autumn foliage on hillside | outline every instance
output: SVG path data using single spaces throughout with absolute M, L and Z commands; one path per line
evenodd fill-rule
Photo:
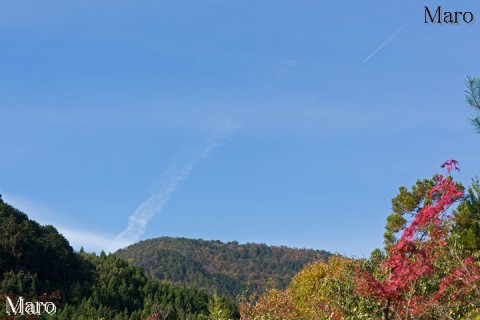
M 326 260 L 331 254 L 325 251 L 308 249 L 299 249 L 282 246 L 269 246 L 265 244 L 250 243 L 244 244 L 233 242 L 210 241 L 198 239 L 161 237 L 143 241 L 116 252 L 115 255 L 135 266 L 139 267 L 150 277 L 175 284 L 192 286 L 210 293 L 216 293 L 234 298 L 247 289 L 254 290 L 258 293 L 262 293 L 271 288 L 285 289 L 293 276 L 307 264 L 316 260 Z
M 317 262 L 310 264 L 297 274 L 285 291 L 271 291 L 258 298 L 243 299 L 240 306 L 242 319 L 367 319 L 474 319 L 480 315 L 480 247 L 467 249 L 462 245 L 465 232 L 460 232 L 456 223 L 461 216 L 470 235 L 476 224 L 480 224 L 480 202 L 472 190 L 480 190 L 477 180 L 469 190 L 469 195 L 464 195 L 464 187 L 452 179 L 451 172 L 459 169 L 457 160 L 449 160 L 441 166 L 448 172 L 446 176 L 436 175 L 430 180 L 418 181 L 411 192 L 401 187 L 400 193 L 392 202 L 397 211 L 388 219 L 385 250 L 375 250 L 371 258 L 358 260 L 337 256 L 331 257 L 328 262 Z M 454 204 L 459 202 L 458 210 L 449 210 Z M 399 238 L 394 237 L 398 232 Z M 469 204 L 466 210 L 465 203 Z

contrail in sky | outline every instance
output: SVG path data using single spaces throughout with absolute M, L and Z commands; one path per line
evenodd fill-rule
M 117 236 L 110 248 L 110 252 L 127 246 L 138 241 L 144 233 L 150 219 L 161 212 L 174 193 L 181 182 L 186 180 L 197 164 L 203 159 L 209 156 L 220 144 L 231 136 L 238 126 L 228 122 L 223 124 L 212 138 L 208 141 L 201 151 L 180 167 L 166 183 L 162 187 L 143 203 L 129 216 L 127 228 Z
M 377 48 L 367 57 L 362 61 L 362 64 L 368 61 L 369 60 L 385 47 L 387 45 L 405 29 L 412 21 L 412 19 L 409 20 L 409 21 L 402 26 L 385 40 L 381 45 Z

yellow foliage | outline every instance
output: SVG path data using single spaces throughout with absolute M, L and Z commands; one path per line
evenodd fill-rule
M 477 309 L 473 310 L 466 315 L 467 316 L 461 319 L 463 320 L 480 320 L 480 309 Z
M 255 297 L 251 297 L 251 299 L 242 301 L 240 306 L 241 320 L 269 320 L 302 319 L 296 304 L 289 292 L 273 289 L 263 295 L 254 303 Z
M 308 319 L 344 319 L 346 308 L 350 308 L 353 301 L 348 301 L 349 297 L 351 298 L 355 296 L 354 287 L 354 259 L 337 256 L 332 256 L 327 263 L 320 261 L 315 262 L 308 265 L 295 276 L 287 290 L 294 298 L 303 316 Z
M 241 318 L 245 320 L 277 319 L 318 320 L 329 319 L 333 320 L 348 319 L 372 319 L 371 314 L 364 311 L 369 309 L 368 300 L 360 299 L 355 290 L 355 270 L 356 260 L 339 256 L 332 256 L 328 262 L 318 261 L 305 266 L 293 279 L 286 291 L 271 290 L 255 301 L 255 297 L 248 301 L 243 301 L 241 305 Z

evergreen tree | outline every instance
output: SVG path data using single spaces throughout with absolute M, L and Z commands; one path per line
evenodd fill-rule
M 434 175 L 431 179 L 417 180 L 416 184 L 412 187 L 410 192 L 406 187 L 402 186 L 399 189 L 399 193 L 392 200 L 392 213 L 387 218 L 387 222 L 385 227 L 386 231 L 384 235 L 384 241 L 387 254 L 397 241 L 396 234 L 404 228 L 408 221 L 407 219 L 413 216 L 432 201 L 427 195 L 429 191 L 433 188 L 438 180 L 438 175 Z
M 454 212 L 454 219 L 455 223 L 453 226 L 453 234 L 457 235 L 456 239 L 464 250 L 471 252 L 480 251 L 480 183 L 478 177 L 472 180 L 472 185 L 468 187 L 465 197 Z
M 471 107 L 477 112 L 478 112 L 477 116 L 473 116 L 471 119 L 472 124 L 480 134 L 480 78 L 474 77 L 468 77 L 466 82 L 467 86 L 466 95 L 466 101 L 470 107 Z
M 8 295 L 15 299 L 21 295 L 27 301 L 51 301 L 57 304 L 57 312 L 54 316 L 41 315 L 38 319 L 84 320 L 89 319 L 134 320 L 145 319 L 157 311 L 164 316 L 162 320 L 190 319 L 195 320 L 208 315 L 209 295 L 196 289 L 171 285 L 147 278 L 140 268 L 129 265 L 115 256 L 104 252 L 99 255 L 86 253 L 83 249 L 76 254 L 67 241 L 53 226 L 42 226 L 31 220 L 23 213 L 0 200 L 0 296 Z M 226 300 L 220 300 L 220 307 L 224 310 L 237 310 Z M 0 305 L 0 315 L 5 315 L 5 305 Z M 13 316 L 7 319 L 23 319 L 23 317 Z

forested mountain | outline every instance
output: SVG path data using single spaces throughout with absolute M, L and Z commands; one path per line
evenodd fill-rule
M 325 251 L 306 249 L 297 249 L 252 243 L 242 244 L 235 242 L 223 243 L 219 241 L 211 241 L 177 238 L 162 237 L 143 241 L 116 252 L 116 256 L 125 260 L 132 265 L 141 267 L 145 274 L 153 278 L 170 282 L 174 284 L 184 284 L 205 290 L 211 293 L 215 292 L 232 297 L 243 293 L 246 289 L 262 293 L 267 289 L 274 288 L 284 289 L 289 283 L 294 275 L 306 264 L 316 260 L 326 260 L 331 254 Z
M 218 316 L 220 311 L 225 318 L 238 318 L 238 312 L 233 302 L 215 295 L 211 295 L 190 287 L 176 286 L 147 278 L 139 268 L 132 266 L 112 255 L 107 255 L 102 252 L 99 256 L 82 252 L 76 253 L 65 238 L 52 226 L 42 226 L 3 201 L 0 195 L 0 297 L 8 296 L 15 300 L 21 296 L 27 301 L 49 301 L 57 304 L 57 312 L 52 316 L 43 315 L 33 317 L 37 319 L 146 319 L 152 320 L 191 319 L 209 319 L 214 315 Z M 2 303 L 0 307 L 0 319 L 31 319 L 32 316 L 6 315 L 6 304 Z

